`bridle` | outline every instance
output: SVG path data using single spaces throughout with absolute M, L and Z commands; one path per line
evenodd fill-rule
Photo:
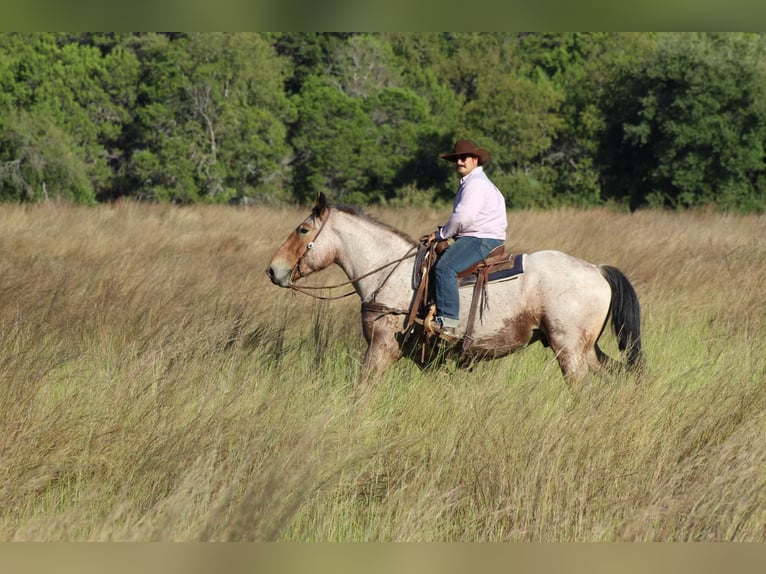
M 297 279 L 303 278 L 305 276 L 300 269 L 303 260 L 307 254 L 313 247 L 316 240 L 324 229 L 325 223 L 329 215 L 324 220 L 320 220 L 320 227 L 310 242 L 308 242 L 302 254 L 300 255 L 291 271 L 290 278 L 290 289 L 299 290 L 293 283 L 294 278 Z M 296 278 L 296 272 L 299 277 Z
M 360 280 L 377 273 L 390 266 L 394 266 L 377 287 L 367 299 L 366 303 L 373 301 L 382 288 L 396 269 L 396 266 L 403 261 L 416 256 L 423 250 L 428 249 L 427 246 L 420 250 L 417 250 L 417 245 L 412 246 L 404 256 L 388 262 L 368 272 L 350 279 L 342 283 L 325 286 L 298 286 L 293 283 L 293 279 L 297 273 L 297 279 L 305 277 L 300 269 L 302 261 L 310 250 L 313 249 L 315 242 L 323 230 L 328 215 L 321 223 L 319 229 L 311 240 L 307 244 L 305 249 L 297 261 L 291 272 L 290 278 L 291 278 L 289 287 L 293 290 L 320 300 L 337 300 L 356 294 L 355 290 L 336 296 L 323 296 L 310 292 L 314 290 L 321 290 L 334 289 L 354 284 Z

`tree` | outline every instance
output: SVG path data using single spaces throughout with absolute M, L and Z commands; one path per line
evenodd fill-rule
M 152 197 L 182 202 L 203 199 L 209 201 L 226 201 L 247 197 L 271 201 L 284 195 L 290 175 L 288 165 L 291 152 L 287 142 L 286 124 L 294 119 L 294 110 L 284 91 L 284 64 L 261 34 L 186 34 L 173 38 L 157 34 L 138 37 L 133 44 L 144 63 L 132 150 L 131 177 L 134 184 L 147 190 Z
M 32 178 L 32 173 L 48 172 L 63 161 L 63 157 L 69 157 L 77 164 L 62 170 L 70 175 L 61 182 L 66 195 L 87 201 L 111 187 L 111 162 L 119 155 L 118 142 L 133 102 L 132 96 L 136 65 L 132 55 L 121 50 L 105 53 L 97 47 L 72 41 L 65 34 L 2 34 L 0 40 L 3 55 L 0 76 L 8 133 L 5 138 L 6 147 L 1 153 L 7 157 L 16 152 L 24 156 L 7 160 L 21 160 L 20 172 Z M 55 188 L 59 182 L 48 179 L 46 183 L 49 189 Z M 15 130 L 25 125 L 31 131 L 25 135 Z M 48 153 L 57 153 L 58 157 L 44 157 Z M 64 155 L 58 153 L 63 149 L 68 150 Z M 34 159 L 34 164 L 22 165 Z M 43 134 L 51 140 L 43 141 Z
M 444 172 L 438 167 L 437 152 L 441 151 L 440 138 L 451 126 L 444 126 L 445 115 L 435 117 L 433 110 L 443 105 L 443 92 L 430 93 L 421 81 L 416 84 L 421 93 L 405 85 L 414 77 L 386 35 L 359 34 L 351 36 L 328 56 L 329 66 L 326 74 L 319 74 L 303 84 L 298 101 L 299 120 L 294 127 L 293 145 L 296 151 L 296 188 L 301 190 L 301 199 L 310 199 L 320 190 L 348 202 L 363 202 L 396 200 L 412 194 L 413 188 L 419 186 L 430 190 L 422 195 L 432 197 L 444 178 Z M 416 78 L 433 80 L 435 75 L 421 75 Z
M 618 200 L 627 199 L 632 208 L 647 205 L 678 207 L 717 205 L 726 209 L 765 208 L 766 204 L 762 183 L 764 175 L 764 142 L 766 138 L 766 80 L 762 63 L 766 44 L 761 36 L 749 34 L 663 34 L 658 36 L 655 49 L 641 65 L 622 69 L 615 84 L 618 88 L 608 110 L 609 123 L 600 156 L 604 169 L 604 188 L 607 196 Z
M 294 95 L 300 92 L 304 83 L 314 76 L 326 74 L 331 66 L 332 55 L 343 42 L 355 34 L 349 33 L 290 32 L 286 33 L 265 34 L 278 55 L 284 58 L 287 66 L 285 82 L 285 89 L 288 96 Z
M 535 81 L 546 80 L 555 86 L 561 97 L 557 113 L 560 119 L 560 124 L 551 143 L 536 163 L 546 169 L 551 195 L 551 204 L 565 204 L 586 206 L 603 203 L 596 157 L 604 130 L 605 120 L 601 103 L 612 93 L 612 70 L 617 67 L 625 67 L 629 61 L 639 61 L 645 52 L 647 34 L 579 33 L 533 33 L 520 35 L 519 43 L 521 74 Z
M 635 208 L 646 205 L 682 208 L 703 205 L 749 211 L 766 209 L 766 37 L 758 34 L 578 33 L 0 33 L 0 194 L 3 198 L 30 200 L 55 196 L 86 202 L 127 196 L 177 202 L 253 200 L 259 202 L 310 201 L 318 190 L 346 203 L 381 201 L 404 204 L 451 200 L 454 192 L 453 171 L 437 157 L 458 139 L 469 138 L 491 150 L 493 158 L 486 168 L 513 207 L 588 206 L 609 201 Z
M 392 33 L 385 35 L 398 59 L 404 86 L 427 105 L 425 117 L 418 117 L 418 132 L 412 135 L 413 144 L 409 144 L 409 159 L 401 166 L 392 191 L 386 194 L 387 199 L 406 204 L 415 203 L 421 205 L 428 202 L 439 201 L 450 202 L 454 195 L 454 174 L 444 162 L 438 159 L 438 154 L 451 148 L 456 138 L 463 136 L 459 132 L 464 98 L 453 90 L 450 57 L 455 49 L 451 35 L 439 33 Z
M 400 188 L 418 180 L 418 171 L 422 169 L 423 143 L 433 137 L 435 132 L 427 101 L 406 88 L 387 88 L 365 101 L 365 109 L 374 127 L 373 138 L 374 152 L 369 159 L 370 183 L 370 192 L 381 191 L 384 198 L 391 199 L 397 197 Z M 435 157 L 431 157 L 428 161 L 433 164 Z
M 368 161 L 375 153 L 374 139 L 375 127 L 364 109 L 362 100 L 347 95 L 321 78 L 314 77 L 305 83 L 298 101 L 298 128 L 293 143 L 296 154 L 295 159 L 297 199 L 307 201 L 323 190 L 331 199 L 352 202 L 363 202 L 369 181 Z
M 90 179 L 90 167 L 83 149 L 74 142 L 72 138 L 45 115 L 33 115 L 24 111 L 13 111 L 0 118 L 0 200 L 33 201 L 52 199 L 64 199 L 78 203 L 95 203 L 95 195 Z
M 330 56 L 331 65 L 327 75 L 331 83 L 350 96 L 363 99 L 374 95 L 385 88 L 401 86 L 402 82 L 401 72 L 390 44 L 383 38 L 377 35 L 369 34 L 360 34 L 348 38 L 346 42 L 337 46 Z

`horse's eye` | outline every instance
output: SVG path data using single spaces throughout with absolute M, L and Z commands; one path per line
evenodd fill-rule
M 305 227 L 299 227 L 298 230 L 299 233 L 304 235 L 308 233 L 309 233 L 310 229 Z

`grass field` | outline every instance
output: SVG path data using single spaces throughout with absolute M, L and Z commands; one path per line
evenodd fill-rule
M 307 211 L 284 208 L 177 207 L 128 203 L 90 208 L 51 204 L 0 208 L 0 540 L 518 541 L 766 541 L 766 238 L 766 217 L 692 213 L 583 211 L 509 212 L 508 250 L 556 249 L 623 269 L 641 298 L 647 371 L 643 380 L 592 377 L 574 391 L 566 387 L 551 353 L 539 346 L 466 372 L 449 365 L 423 373 L 404 360 L 379 380 L 369 401 L 359 404 L 351 398 L 363 351 L 357 298 L 324 303 L 272 286 L 263 272 L 272 253 Z M 371 214 L 418 237 L 444 221 L 447 212 L 376 210 Z M 314 280 L 328 285 L 343 276 L 329 269 Z M 607 334 L 603 348 L 615 357 L 616 345 Z

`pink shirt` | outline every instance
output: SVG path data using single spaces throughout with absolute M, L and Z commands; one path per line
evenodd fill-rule
M 451 237 L 470 236 L 474 237 L 498 239 L 504 241 L 507 224 L 506 209 L 504 197 L 483 171 L 483 167 L 477 166 L 469 174 L 462 178 L 454 202 L 452 214 L 438 234 L 440 239 L 447 239 Z

